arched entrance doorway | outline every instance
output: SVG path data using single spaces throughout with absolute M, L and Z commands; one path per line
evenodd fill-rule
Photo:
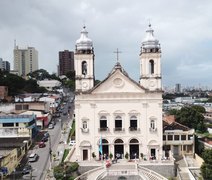
M 106 139 L 102 139 L 102 144 L 103 156 L 104 160 L 105 158 L 108 159 L 109 157 L 109 144 L 107 140 Z
M 116 157 L 118 159 L 122 159 L 124 156 L 124 144 L 123 140 L 119 139 L 116 139 L 118 140 L 115 140 L 114 145 L 114 157 Z
M 139 141 L 136 139 L 131 139 L 129 143 L 130 149 L 130 159 L 140 158 L 139 157 Z

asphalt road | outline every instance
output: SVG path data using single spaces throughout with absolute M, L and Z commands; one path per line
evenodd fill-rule
M 28 152 L 28 157 L 31 153 L 35 153 L 39 155 L 39 159 L 35 162 L 28 163 L 32 166 L 33 170 L 28 174 L 21 176 L 21 171 L 18 171 L 13 174 L 9 179 L 13 179 L 17 180 L 22 179 L 44 180 L 50 167 L 50 149 L 54 155 L 55 154 L 57 153 L 57 148 L 61 138 L 62 132 L 63 127 L 67 125 L 70 119 L 68 113 L 69 112 L 72 117 L 73 111 L 73 101 L 72 103 L 73 97 L 73 93 L 70 93 L 66 104 L 63 104 L 63 112 L 62 112 L 60 117 L 56 119 L 54 129 L 48 129 L 48 128 L 44 131 L 46 132 L 48 131 L 50 135 L 49 141 L 44 143 L 47 145 L 43 148 L 39 148 L 37 144 L 33 149 Z M 65 114 L 67 115 L 62 115 Z

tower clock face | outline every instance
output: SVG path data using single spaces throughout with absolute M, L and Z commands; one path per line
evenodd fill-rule
M 157 83 L 153 80 L 152 79 L 149 83 L 150 88 L 151 87 L 154 87 L 156 84 Z
M 85 82 L 82 83 L 83 88 L 89 87 L 87 86 L 89 85 Z

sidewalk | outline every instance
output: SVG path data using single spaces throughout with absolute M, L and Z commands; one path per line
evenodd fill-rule
M 62 160 L 65 150 L 66 149 L 71 149 L 71 146 L 68 145 L 69 142 L 66 141 L 68 141 L 69 131 L 70 133 L 70 128 L 72 125 L 73 120 L 70 120 L 69 123 L 64 123 L 62 128 L 63 130 L 61 131 L 61 135 L 60 139 L 56 152 L 55 151 L 56 157 L 56 161 L 54 161 L 53 166 L 56 166 L 60 164 Z

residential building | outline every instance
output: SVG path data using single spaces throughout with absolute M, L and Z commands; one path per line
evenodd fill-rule
M 0 118 L 0 167 L 0 172 L 1 172 L 5 175 L 11 174 L 19 164 L 23 157 L 26 153 L 30 147 L 32 142 L 32 138 L 36 136 L 37 132 L 35 117 L 34 115 L 1 115 Z
M 14 51 L 14 70 L 17 71 L 18 71 L 18 75 L 21 76 L 25 77 L 27 74 L 36 70 L 38 70 L 38 51 L 33 47 L 28 47 L 24 49 L 21 49 L 17 46 L 15 46 Z
M 61 86 L 62 83 L 60 81 L 56 80 L 43 80 L 41 81 L 37 81 L 37 82 L 40 87 L 44 87 L 45 88 L 49 91 L 52 91 L 57 88 Z
M 162 95 L 161 72 L 161 50 L 159 42 L 154 35 L 150 24 L 141 46 L 140 57 L 138 64 L 140 67 L 140 80 L 137 82 L 130 78 L 127 73 L 121 65 L 117 55 L 117 62 L 107 77 L 103 81 L 94 87 L 95 74 L 94 69 L 95 58 L 93 44 L 92 40 L 88 38 L 88 32 L 84 26 L 80 37 L 76 42 L 75 60 L 76 82 L 75 110 L 76 132 L 76 148 L 73 157 L 79 161 L 88 161 L 92 160 L 92 153 L 96 154 L 98 158 L 107 157 L 111 154 L 119 159 L 123 159 L 127 153 L 130 159 L 140 158 L 141 152 L 147 160 L 151 158 L 159 160 L 163 157 L 163 153 L 162 149 L 163 145 L 162 135 L 163 137 L 162 114 Z M 120 52 L 117 49 L 117 54 Z
M 0 99 L 7 99 L 8 95 L 8 87 L 6 86 L 0 86 Z
M 0 57 L 0 70 L 5 71 L 11 72 L 10 71 L 10 63 L 7 61 L 3 61 L 2 57 L 1 59 Z
M 65 50 L 64 51 L 60 51 L 59 54 L 59 76 L 63 75 L 67 75 L 65 74 L 70 71 L 74 71 L 74 53 L 73 51 Z
M 30 139 L 34 137 L 37 133 L 36 120 L 34 115 L 2 115 L 4 116 L 0 116 L 0 139 L 6 139 L 6 142 L 5 142 L 7 144 L 10 138 L 19 138 Z M 2 147 L 4 143 L 2 142 L 1 141 L 1 145 Z
M 168 115 L 170 116 L 164 116 L 163 121 L 163 153 L 164 151 L 163 157 L 167 158 L 173 157 L 177 158 L 179 157 L 187 154 L 194 155 L 195 151 L 195 130 L 193 129 L 191 129 L 175 121 L 175 117 L 172 115 Z

